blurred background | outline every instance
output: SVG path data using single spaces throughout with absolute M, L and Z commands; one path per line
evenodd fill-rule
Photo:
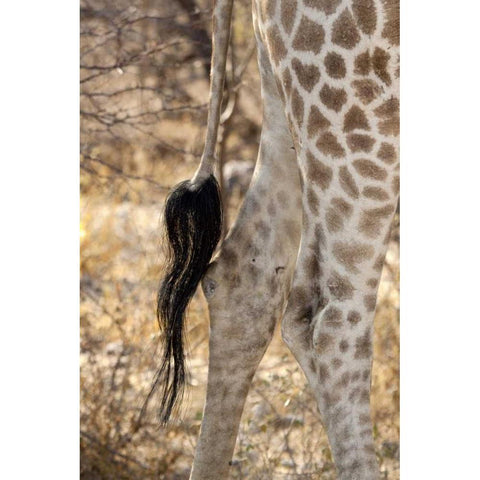
M 205 300 L 199 290 L 189 307 L 188 324 L 190 383 L 181 416 L 166 429 L 160 428 L 155 415 L 155 399 L 148 403 L 145 414 L 139 415 L 158 365 L 159 335 L 155 317 L 155 298 L 163 262 L 161 243 L 160 216 L 166 194 L 174 184 L 190 177 L 196 168 L 202 151 L 207 112 L 211 28 L 210 23 L 212 0 L 81 0 L 80 82 L 81 240 L 81 356 L 81 479 L 188 479 L 201 420 L 206 384 L 208 349 L 208 318 Z M 277 333 L 254 379 L 242 420 L 232 467 L 232 479 L 335 479 L 335 472 L 326 437 L 305 377 Z M 249 182 L 260 136 L 261 102 L 251 18 L 251 1 L 236 0 L 227 74 L 226 94 L 219 146 L 219 176 L 222 185 L 228 224 L 232 223 Z M 399 480 L 399 222 L 396 216 L 379 292 L 375 328 L 372 404 L 375 441 L 383 479 Z

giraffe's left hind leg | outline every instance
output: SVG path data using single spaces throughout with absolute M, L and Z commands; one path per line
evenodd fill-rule
M 272 76 L 266 72 L 268 65 L 264 65 L 262 72 L 262 89 L 265 102 L 263 127 L 258 160 L 253 179 L 238 217 L 222 247 L 219 255 L 209 268 L 201 284 L 208 302 L 210 315 L 209 368 L 206 405 L 191 478 L 195 480 L 221 480 L 227 478 L 244 403 L 255 371 L 272 337 L 276 322 L 281 316 L 291 283 L 300 236 L 301 208 L 299 173 L 292 141 Z

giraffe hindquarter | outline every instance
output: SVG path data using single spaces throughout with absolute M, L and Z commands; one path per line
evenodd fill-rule
M 295 147 L 301 176 L 304 217 L 302 240 L 291 302 L 305 310 L 303 298 L 309 298 L 314 312 L 328 304 L 352 303 L 352 316 L 367 314 L 374 309 L 377 287 L 392 218 L 398 201 L 399 187 L 399 10 L 398 0 L 256 0 L 254 12 L 261 40 L 266 48 Z
M 399 76 L 399 36 L 398 1 L 384 0 L 257 0 L 255 11 L 261 38 L 268 50 L 278 89 L 296 146 L 307 197 L 308 209 L 315 217 L 321 215 L 330 232 L 340 232 L 348 215 L 346 202 L 367 207 L 356 220 L 359 233 L 367 238 L 375 238 L 379 233 L 378 223 L 382 221 L 382 213 L 371 209 L 394 205 L 398 192 Z M 317 211 L 315 199 L 322 196 L 322 212 Z M 333 201 L 338 197 L 344 197 L 345 201 Z

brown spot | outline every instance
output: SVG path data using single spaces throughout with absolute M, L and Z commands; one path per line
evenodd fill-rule
M 315 158 L 313 154 L 309 151 L 307 151 L 307 176 L 309 180 L 319 185 L 322 190 L 326 190 L 329 186 L 331 182 L 333 176 L 333 172 L 331 168 L 319 160 Z
M 272 217 L 274 217 L 276 214 L 276 207 L 272 200 L 271 199 L 267 207 L 267 213 Z
M 309 113 L 307 130 L 309 138 L 315 136 L 319 131 L 327 128 L 331 124 L 329 120 L 325 118 L 318 108 L 316 106 L 312 106 Z
M 301 126 L 303 122 L 304 108 L 304 104 L 303 100 L 301 96 L 296 88 L 294 88 L 292 93 L 291 104 L 292 112 L 297 122 L 298 126 Z
M 268 329 L 268 333 L 270 337 L 270 339 L 273 334 L 277 323 L 277 319 L 276 315 L 272 315 L 270 319 L 270 323 Z
M 317 66 L 312 64 L 308 65 L 303 64 L 297 57 L 292 60 L 292 66 L 295 72 L 297 77 L 300 84 L 307 92 L 311 92 L 317 83 L 320 77 L 320 72 Z
M 270 51 L 273 59 L 277 66 L 286 55 L 287 51 L 285 46 L 281 37 L 280 31 L 277 25 L 275 25 L 270 27 L 267 31 L 267 40 Z
M 337 8 L 341 2 L 341 0 L 304 0 L 303 4 L 311 8 L 315 8 L 321 10 L 328 15 L 335 13 Z
M 380 272 L 382 271 L 384 260 L 384 255 L 381 254 L 376 258 L 374 263 L 372 267 L 375 271 Z
M 322 353 L 326 351 L 330 348 L 332 347 L 333 342 L 333 338 L 331 335 L 324 333 L 320 333 L 322 334 L 319 334 L 315 342 L 314 341 L 315 350 L 320 353 Z
M 346 73 L 346 69 L 345 62 L 342 56 L 334 52 L 329 52 L 326 56 L 324 62 L 328 75 L 333 78 L 338 79 L 344 78 Z
M 344 446 L 349 440 L 352 436 L 351 429 L 349 426 L 344 424 L 340 429 L 336 430 L 336 438 L 337 436 L 336 442 L 340 442 L 340 448 L 336 451 L 338 451 L 339 458 L 347 458 L 348 452 L 348 448 Z M 341 416 L 338 416 L 338 421 L 334 422 L 337 424 L 343 420 Z M 351 463 L 347 467 L 351 471 L 356 471 L 351 468 Z M 342 471 L 344 474 L 347 470 L 346 469 Z M 358 471 L 358 466 L 354 468 Z
M 388 72 L 388 63 L 390 59 L 390 55 L 384 50 L 378 47 L 376 47 L 372 56 L 372 66 L 375 73 L 385 84 L 390 85 L 391 83 L 391 78 Z
M 371 370 L 369 369 L 367 369 L 363 371 L 362 378 L 365 382 L 366 381 L 370 378 Z
M 369 130 L 370 128 L 367 118 L 364 112 L 359 106 L 353 105 L 347 113 L 345 114 L 343 132 L 349 132 L 355 129 Z
M 332 361 L 332 365 L 334 369 L 338 370 L 343 364 L 343 362 L 342 360 L 338 358 L 334 358 Z
M 370 152 L 375 142 L 375 141 L 372 137 L 368 135 L 356 134 L 349 134 L 347 137 L 347 142 L 348 146 L 352 152 L 364 151 L 365 152 Z
M 400 41 L 400 22 L 399 1 L 382 0 L 386 20 L 384 22 L 384 27 L 382 33 L 382 37 L 387 39 L 392 45 L 399 45 Z
M 323 391 L 325 392 L 322 392 L 323 396 L 323 399 L 325 403 L 325 407 L 326 409 L 330 409 L 334 407 L 342 399 L 341 395 L 337 392 L 331 391 L 332 392 L 327 391 Z
M 380 201 L 384 201 L 389 199 L 389 195 L 385 190 L 380 187 L 376 187 L 368 186 L 363 189 L 362 194 L 366 197 L 371 199 Z
M 384 245 L 388 245 L 390 237 L 391 229 L 391 224 L 389 228 L 388 228 L 384 237 L 383 243 Z
M 315 53 L 319 53 L 322 45 L 323 45 L 325 37 L 325 31 L 321 25 L 312 21 L 307 17 L 303 16 L 297 29 L 292 45 L 294 50 L 306 51 L 310 51 Z
M 332 42 L 347 49 L 351 49 L 361 40 L 351 12 L 346 8 L 333 24 L 332 35 Z
M 345 151 L 343 147 L 338 143 L 337 139 L 334 134 L 328 131 L 323 133 L 319 138 L 316 143 L 317 148 L 323 153 L 334 158 L 340 158 L 345 156 Z
M 374 249 L 371 245 L 360 243 L 335 242 L 333 248 L 333 256 L 350 272 L 355 273 L 359 273 L 358 265 L 371 258 L 374 254 Z
M 359 396 L 360 395 L 361 387 L 357 386 L 351 390 L 348 398 L 351 403 L 354 403 Z
M 355 199 L 359 197 L 359 191 L 353 177 L 346 166 L 342 166 L 339 170 L 339 174 L 340 184 L 343 190 L 351 197 Z
M 398 195 L 400 191 L 400 177 L 398 176 L 394 176 L 394 177 L 392 180 L 392 189 L 395 195 Z
M 360 54 L 355 58 L 354 67 L 354 73 L 360 75 L 364 75 L 364 76 L 369 74 L 371 67 L 371 61 L 369 52 L 368 50 Z
M 346 92 L 343 88 L 339 89 L 330 86 L 325 84 L 320 92 L 320 98 L 326 107 L 335 111 L 339 112 L 347 100 L 347 96 Z
M 287 34 L 291 33 L 295 18 L 297 9 L 297 4 L 296 0 L 282 0 L 280 14 L 281 12 L 281 21 L 284 28 Z
M 364 298 L 364 304 L 367 310 L 367 312 L 372 312 L 375 310 L 376 304 L 376 295 L 365 295 Z
M 344 372 L 340 378 L 335 384 L 334 388 L 337 389 L 347 388 L 350 382 L 350 373 L 348 372 Z M 340 344 L 340 350 L 344 352 L 346 351 L 341 349 L 342 341 Z M 347 344 L 347 350 L 348 348 L 348 342 Z
M 262 18 L 264 23 L 266 22 L 268 18 L 273 16 L 275 13 L 276 4 L 276 0 L 265 0 L 261 2 L 260 2 Z
M 326 327 L 334 329 L 339 329 L 342 325 L 342 313 L 340 309 L 334 306 L 330 306 L 324 311 L 322 321 Z
M 351 378 L 351 382 L 354 383 L 358 381 L 359 381 L 361 376 L 360 371 L 356 371 L 352 374 Z
M 398 98 L 392 96 L 391 98 L 386 101 L 381 105 L 374 110 L 376 115 L 381 118 L 386 118 L 394 116 L 399 114 L 399 102 Z
M 248 275 L 248 276 L 253 283 L 256 284 L 258 280 L 261 276 L 262 271 L 259 267 L 252 263 L 250 263 L 245 267 L 244 272 L 245 270 Z
M 374 455 L 375 453 L 375 449 L 373 445 L 371 444 L 364 446 L 364 451 L 368 454 Z
M 221 257 L 222 261 L 229 270 L 238 266 L 238 255 L 233 249 L 229 247 L 224 247 L 221 253 Z
M 368 104 L 372 102 L 382 91 L 380 86 L 374 81 L 370 79 L 366 79 L 362 80 L 356 80 L 352 82 L 352 85 L 355 90 L 355 94 L 358 99 L 364 104 Z
M 350 204 L 342 198 L 340 197 L 336 197 L 332 199 L 331 203 L 337 211 L 343 215 L 344 217 L 348 218 L 351 216 L 353 209 L 352 205 Z
M 375 278 L 371 278 L 366 281 L 367 286 L 368 286 L 375 289 L 376 288 L 378 284 L 378 280 Z
M 370 238 L 375 238 L 382 233 L 382 228 L 384 221 L 390 217 L 396 209 L 391 205 L 385 205 L 387 206 L 377 208 L 367 209 L 363 210 L 359 223 L 359 231 L 363 233 Z
M 399 101 L 396 97 L 391 97 L 391 98 L 375 109 L 375 113 L 378 117 L 382 118 L 378 125 L 380 133 L 387 135 L 398 136 L 400 127 L 399 112 Z
M 324 246 L 326 243 L 326 238 L 321 224 L 317 224 L 315 227 L 314 233 L 314 237 L 315 245 L 319 245 Z
M 286 192 L 282 190 L 283 191 L 279 191 L 276 196 L 277 198 L 277 200 L 280 205 L 280 206 L 285 208 L 288 204 L 288 196 Z
M 330 292 L 335 299 L 342 301 L 353 298 L 354 289 L 352 284 L 349 280 L 347 276 L 342 276 L 338 273 L 334 271 L 330 276 L 327 282 L 328 287 Z
M 361 31 L 366 34 L 369 35 L 373 33 L 375 29 L 376 25 L 376 11 L 375 4 L 373 0 L 353 0 L 352 5 L 352 10 L 358 25 Z
M 259 255 L 260 255 L 260 250 L 258 246 L 252 241 L 252 237 L 251 236 L 247 237 L 246 236 L 246 240 L 243 246 L 243 253 L 249 257 L 254 258 Z
M 297 286 L 291 289 L 288 301 L 290 305 L 295 306 L 302 306 L 306 305 L 309 301 L 310 299 L 307 291 L 304 287 L 298 286 Z
M 276 280 L 275 276 L 271 276 L 268 281 L 267 283 L 269 290 L 271 298 L 274 298 L 276 295 L 278 291 L 278 283 Z M 274 270 L 277 271 L 277 269 Z
M 290 71 L 288 67 L 287 66 L 283 72 L 282 76 L 282 80 L 283 86 L 285 93 L 285 95 L 289 97 L 291 95 L 292 85 L 292 77 Z
M 290 132 L 292 136 L 294 150 L 297 151 L 299 150 L 299 142 L 297 130 L 295 126 L 295 124 L 291 115 L 289 111 L 287 114 L 287 121 L 290 128 Z M 300 179 L 301 187 L 303 190 L 303 179 L 301 176 L 301 171 L 300 174 Z
M 396 161 L 397 157 L 395 149 L 395 147 L 391 144 L 384 142 L 382 142 L 382 143 L 377 154 L 377 157 L 387 164 L 392 164 Z
M 344 339 L 340 342 L 339 347 L 340 351 L 343 353 L 347 351 L 349 347 L 348 341 Z
M 364 389 L 361 393 L 359 398 L 359 402 L 368 404 L 370 400 L 370 392 L 368 389 Z M 372 433 L 370 429 L 368 429 L 361 433 L 361 436 L 371 436 Z
M 308 257 L 305 258 L 304 266 L 304 270 L 309 279 L 318 279 L 321 275 L 321 269 L 319 260 L 317 254 L 313 254 Z
M 326 214 L 325 218 L 327 223 L 327 228 L 329 232 L 336 232 L 342 229 L 343 229 L 343 219 L 335 209 L 331 207 L 329 207 Z
M 315 214 L 316 215 L 318 215 L 318 198 L 315 192 L 311 186 L 309 186 L 307 190 L 307 199 L 311 212 Z
M 315 374 L 317 374 L 317 367 L 316 362 L 314 358 L 310 358 L 309 363 L 310 370 Z
M 370 160 L 365 159 L 354 160 L 353 165 L 357 172 L 363 177 L 381 181 L 387 179 L 387 171 Z
M 330 377 L 328 366 L 324 363 L 320 363 L 319 368 L 319 375 L 320 383 L 325 383 Z
M 255 222 L 254 226 L 255 226 L 256 231 L 262 239 L 264 241 L 266 241 L 269 237 L 271 232 L 271 228 L 267 223 L 262 220 Z
M 367 327 L 363 335 L 356 339 L 355 349 L 355 353 L 354 357 L 357 359 L 366 358 L 371 358 L 372 352 L 371 330 L 370 327 Z
M 339 425 L 343 423 L 343 426 L 345 426 L 346 411 L 344 407 L 340 406 L 334 410 L 329 413 L 329 423 L 332 425 Z M 341 458 L 348 454 L 348 451 L 344 444 L 343 440 L 342 442 L 337 442 L 338 449 L 337 451 Z
M 237 288 L 241 286 L 242 280 L 239 274 L 235 272 L 233 274 L 231 270 L 227 271 L 224 278 L 232 289 L 233 289 Z

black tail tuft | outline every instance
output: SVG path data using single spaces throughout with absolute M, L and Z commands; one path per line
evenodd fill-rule
M 160 419 L 163 424 L 167 423 L 172 412 L 183 396 L 186 374 L 183 342 L 184 332 L 183 327 L 186 309 L 208 265 L 221 236 L 222 226 L 222 207 L 220 191 L 215 177 L 211 175 L 193 188 L 190 181 L 182 182 L 175 187 L 167 198 L 164 218 L 168 250 L 166 273 L 158 291 L 157 316 L 160 327 L 163 332 L 164 351 L 161 366 L 156 376 L 151 393 L 161 385 L 162 391 L 160 410 Z

